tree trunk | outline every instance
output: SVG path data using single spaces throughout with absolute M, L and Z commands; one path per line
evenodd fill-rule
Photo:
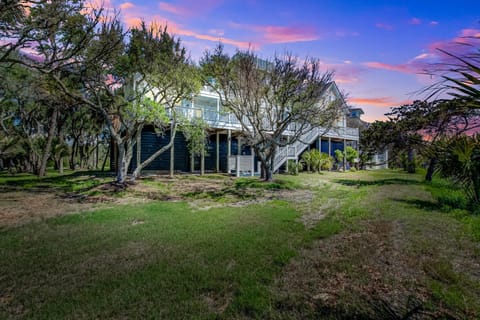
M 415 156 L 413 148 L 408 147 L 407 160 L 407 172 L 410 173 L 414 173 L 416 172 L 415 163 Z
M 70 167 L 71 170 L 75 170 L 75 155 L 76 151 L 77 141 L 76 137 L 74 137 L 71 152 L 70 159 L 69 163 Z
M 98 137 L 94 140 L 96 141 L 95 154 L 95 160 L 94 167 L 96 171 L 98 169 L 99 155 L 99 146 Z
M 272 167 L 271 169 L 268 165 L 265 169 L 265 179 L 263 179 L 267 182 L 272 182 L 273 180 L 273 176 Z
M 104 172 L 107 160 L 110 155 L 110 148 L 105 152 L 105 156 L 102 164 L 101 171 Z
M 40 166 L 38 176 L 41 177 L 45 176 L 46 172 L 47 163 L 50 156 L 52 143 L 56 130 L 58 111 L 57 107 L 55 107 L 52 115 L 50 121 L 50 127 L 48 131 L 47 139 L 44 151 L 41 158 Z
M 60 174 L 63 174 L 64 172 L 64 157 L 60 157 L 59 162 L 59 167 L 58 169 Z
M 117 175 L 116 182 L 120 184 L 124 184 L 126 180 L 127 173 L 128 167 L 126 161 L 126 152 L 124 142 L 117 144 L 118 149 L 117 166 Z
M 201 156 L 200 161 L 200 175 L 202 175 L 202 177 L 205 173 L 205 152 L 204 148 L 202 148 L 200 158 Z
M 140 176 L 142 170 L 167 150 L 173 145 L 176 133 L 177 128 L 177 124 L 173 124 L 172 127 L 170 140 L 168 144 L 158 150 L 152 155 L 142 163 L 138 164 L 132 175 L 131 181 L 132 180 L 133 181 Z M 141 128 L 140 130 L 139 129 L 141 135 Z
M 437 161 L 437 158 L 434 157 L 430 159 L 429 165 L 426 173 L 425 180 L 431 182 L 433 177 L 434 172 Z
M 265 164 L 265 181 L 268 182 L 272 182 L 273 180 L 273 171 L 274 165 L 275 153 L 273 152 L 271 152 L 270 157 L 266 159 Z

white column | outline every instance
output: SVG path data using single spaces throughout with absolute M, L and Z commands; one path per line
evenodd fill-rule
M 388 150 L 389 149 L 385 150 L 385 168 L 388 169 Z
M 255 156 L 252 149 L 251 162 L 251 176 L 254 176 L 255 163 L 254 158 L 255 160 Z
M 329 137 L 328 140 L 328 155 L 331 156 L 331 137 Z

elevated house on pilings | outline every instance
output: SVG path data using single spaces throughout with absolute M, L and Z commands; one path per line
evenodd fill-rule
M 144 171 L 166 172 L 171 170 L 171 157 L 173 156 L 174 172 L 199 173 L 203 164 L 205 172 L 229 173 L 237 176 L 250 175 L 259 175 L 261 167 L 251 148 L 242 137 L 242 128 L 239 121 L 234 115 L 223 110 L 218 94 L 208 88 L 204 87 L 197 96 L 177 107 L 177 112 L 190 119 L 197 118 L 202 119 L 208 126 L 208 135 L 206 152 L 199 156 L 191 155 L 188 150 L 186 138 L 181 132 L 177 132 L 174 142 L 173 152 L 166 151 L 146 167 Z M 348 108 L 345 103 L 344 111 L 331 128 L 315 127 L 302 136 L 300 140 L 286 147 L 282 147 L 277 150 L 274 162 L 274 172 L 285 170 L 287 161 L 292 160 L 298 161 L 302 153 L 312 148 L 318 149 L 333 156 L 336 149 L 344 150 L 348 145 L 358 149 L 358 143 L 359 137 L 358 128 L 347 127 Z M 146 126 L 142 133 L 140 142 L 135 148 L 133 157 L 130 166 L 130 170 L 134 169 L 138 163 L 143 161 L 162 146 L 168 143 L 170 139 L 170 132 L 166 132 L 162 135 L 156 133 L 153 127 Z M 326 93 L 325 99 L 333 99 L 342 98 L 336 85 L 332 82 Z M 112 148 L 111 164 L 116 164 L 115 150 Z M 285 132 L 285 138 L 288 139 L 289 131 Z M 293 124 L 290 129 L 290 133 L 295 129 Z

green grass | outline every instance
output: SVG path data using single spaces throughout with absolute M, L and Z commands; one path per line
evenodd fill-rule
M 284 202 L 273 202 L 266 205 L 236 209 L 214 209 L 207 212 L 192 212 L 185 203 L 154 203 L 143 206 L 127 206 L 80 215 L 73 215 L 50 220 L 43 224 L 33 224 L 0 233 L 2 288 L 8 302 L 0 305 L 0 318 L 11 316 L 39 318 L 96 318 L 139 317 L 183 318 L 188 317 L 209 318 L 221 311 L 227 314 L 240 314 L 260 316 L 265 313 L 269 300 L 267 287 L 273 277 L 295 252 L 302 240 L 302 226 L 294 221 L 298 214 Z
M 445 205 L 438 196 L 448 194 L 449 183 L 439 180 L 426 184 L 419 175 L 410 175 L 397 171 L 379 171 L 288 175 L 276 176 L 273 183 L 264 183 L 255 178 L 239 178 L 230 183 L 227 176 L 215 175 L 200 177 L 180 176 L 180 180 L 202 183 L 208 180 L 218 180 L 223 190 L 187 192 L 172 190 L 172 185 L 146 178 L 141 182 L 162 192 L 183 194 L 185 201 L 175 202 L 154 201 L 135 205 L 112 205 L 112 208 L 54 218 L 13 228 L 0 229 L 0 319 L 115 318 L 222 319 L 257 318 L 288 319 L 402 318 L 416 307 L 426 318 L 480 318 L 480 283 L 478 279 L 480 252 L 480 219 L 463 208 L 458 208 L 456 202 Z M 83 173 L 42 179 L 27 176 L 13 177 L 0 176 L 0 183 L 28 190 L 43 186 L 73 192 L 84 192 L 105 178 Z M 230 203 L 234 200 L 254 199 L 266 193 L 275 195 L 279 191 L 293 196 L 243 206 L 213 207 L 208 210 L 196 210 L 187 202 L 201 199 L 215 203 Z

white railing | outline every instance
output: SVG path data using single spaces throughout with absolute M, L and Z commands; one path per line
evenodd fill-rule
M 243 174 L 252 175 L 252 177 L 255 173 L 255 165 L 254 161 L 255 159 L 253 155 L 233 155 L 228 157 L 228 172 L 236 172 L 238 176 L 239 175 L 245 175 Z
M 284 147 L 277 148 L 277 150 L 274 161 L 274 166 L 273 171 L 277 171 L 288 159 L 297 159 L 305 149 L 317 139 L 319 135 L 326 137 L 353 140 L 359 140 L 359 133 L 358 128 L 342 127 L 335 127 L 327 131 L 325 128 L 319 127 L 315 127 L 310 130 L 300 137 L 301 138 L 291 145 Z

